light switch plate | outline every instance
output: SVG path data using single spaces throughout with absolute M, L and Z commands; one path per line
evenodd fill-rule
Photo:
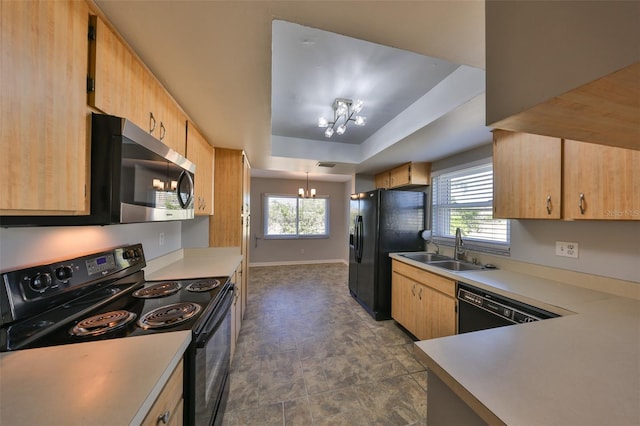
M 575 242 L 570 242 L 556 241 L 556 255 L 565 257 L 578 258 L 578 249 L 579 245 Z

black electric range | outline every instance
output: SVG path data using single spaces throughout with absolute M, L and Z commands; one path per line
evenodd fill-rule
M 230 310 L 233 297 L 233 286 L 228 277 L 205 277 L 193 279 L 146 281 L 143 269 L 146 265 L 142 244 L 134 244 L 48 264 L 2 273 L 0 291 L 0 352 L 10 351 L 186 330 L 192 330 L 192 342 L 185 354 L 185 424 L 211 424 L 220 420 L 215 414 L 223 409 L 228 389 L 227 379 L 230 360 Z

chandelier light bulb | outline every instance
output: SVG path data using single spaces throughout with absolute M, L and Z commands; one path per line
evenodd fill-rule
M 325 137 L 330 138 L 332 137 L 334 132 L 333 128 L 329 127 L 328 126 L 324 133 Z
M 311 197 L 315 197 L 316 195 L 316 190 L 315 188 L 311 188 L 310 191 L 310 195 Z
M 358 113 L 362 110 L 364 104 L 362 100 L 356 100 L 354 104 L 353 105 L 353 112 L 357 114 Z
M 318 120 L 318 127 L 324 128 L 328 127 L 328 120 L 324 117 L 320 117 Z
M 300 197 L 304 197 L 305 193 L 304 188 L 300 187 L 298 190 L 298 196 Z
M 345 133 L 346 129 L 346 124 L 342 124 L 336 129 L 336 133 L 339 135 L 341 135 Z
M 354 122 L 355 125 L 360 126 L 364 126 L 366 123 L 366 117 L 362 116 L 356 116 Z
M 343 116 L 347 114 L 348 110 L 346 102 L 340 101 L 337 103 L 336 114 L 339 116 Z

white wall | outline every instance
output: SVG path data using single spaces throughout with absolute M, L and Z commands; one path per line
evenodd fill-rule
M 182 243 L 181 222 L 157 222 L 134 224 L 99 226 L 0 228 L 0 271 L 5 271 L 37 264 L 47 263 L 79 256 L 130 243 L 142 243 L 146 259 L 152 259 L 181 248 Z M 164 233 L 164 245 L 160 245 L 160 233 Z
M 209 246 L 209 216 L 197 216 L 192 220 L 182 221 L 182 248 L 203 248 Z
M 316 188 L 319 195 L 328 195 L 330 199 L 330 238 L 314 239 L 277 240 L 271 239 L 267 240 L 263 239 L 263 194 L 297 194 L 298 188 L 306 186 L 306 181 L 262 178 L 251 178 L 251 238 L 249 252 L 250 264 L 277 264 L 334 261 L 348 261 L 348 213 L 351 182 L 342 183 L 309 181 L 309 188 Z
M 511 259 L 553 267 L 631 281 L 640 283 L 640 245 L 637 238 L 640 234 L 640 221 L 568 221 L 546 220 L 511 220 Z M 577 242 L 579 255 L 578 259 L 555 256 L 555 241 Z

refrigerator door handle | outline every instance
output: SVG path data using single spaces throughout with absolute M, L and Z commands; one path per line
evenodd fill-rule
M 354 233 L 352 245 L 353 245 L 354 253 L 357 262 L 358 251 L 359 235 L 358 221 L 357 218 L 358 217 L 354 218 Z
M 358 216 L 357 219 L 358 239 L 357 258 L 357 262 L 361 264 L 363 253 L 363 236 L 364 232 L 363 225 L 363 216 Z

